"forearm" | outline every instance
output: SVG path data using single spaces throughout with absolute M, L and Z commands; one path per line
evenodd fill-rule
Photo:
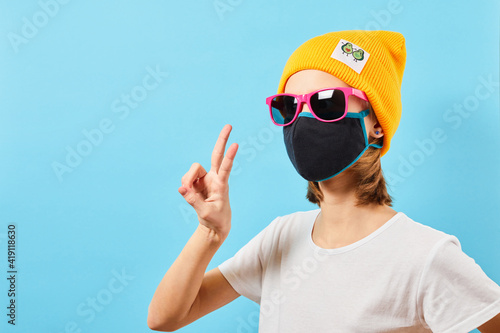
M 204 226 L 200 224 L 195 231 L 177 258 L 164 276 L 156 290 L 149 307 L 148 322 L 162 323 L 178 321 L 187 315 L 197 296 L 207 267 L 216 252 L 222 244 L 227 235 L 219 235 Z

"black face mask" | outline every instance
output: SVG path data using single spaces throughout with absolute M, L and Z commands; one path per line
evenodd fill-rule
M 369 146 L 382 148 L 382 146 L 374 144 L 369 144 L 363 120 L 369 113 L 369 109 L 356 113 L 347 113 L 343 119 L 335 122 L 323 122 L 317 119 L 309 112 L 300 112 L 296 120 L 290 125 L 283 127 L 285 145 L 289 158 L 297 171 L 305 180 L 319 182 L 333 177 L 345 170 L 360 158 Z

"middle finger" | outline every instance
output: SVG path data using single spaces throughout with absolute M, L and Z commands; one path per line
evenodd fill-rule
M 225 147 L 230 133 L 232 129 L 231 125 L 227 124 L 222 129 L 215 145 L 212 155 L 211 162 L 211 168 L 217 175 L 224 156 Z

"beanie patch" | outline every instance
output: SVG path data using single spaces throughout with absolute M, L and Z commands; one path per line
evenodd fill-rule
M 358 46 L 344 39 L 340 39 L 340 40 L 330 57 L 338 60 L 345 64 L 351 68 L 359 74 L 360 74 L 368 60 L 370 54 Z

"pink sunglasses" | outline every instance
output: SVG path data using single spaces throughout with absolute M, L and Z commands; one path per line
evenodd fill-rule
M 266 103 L 269 107 L 271 118 L 274 124 L 281 126 L 286 126 L 292 123 L 298 116 L 302 109 L 302 104 L 305 102 L 308 106 L 313 116 L 317 119 L 324 122 L 332 122 L 340 120 L 346 116 L 348 109 L 348 100 L 349 96 L 353 95 L 363 100 L 368 101 L 366 94 L 362 91 L 351 87 L 338 87 L 334 88 L 324 88 L 307 94 L 299 95 L 283 93 L 270 96 L 266 98 Z

